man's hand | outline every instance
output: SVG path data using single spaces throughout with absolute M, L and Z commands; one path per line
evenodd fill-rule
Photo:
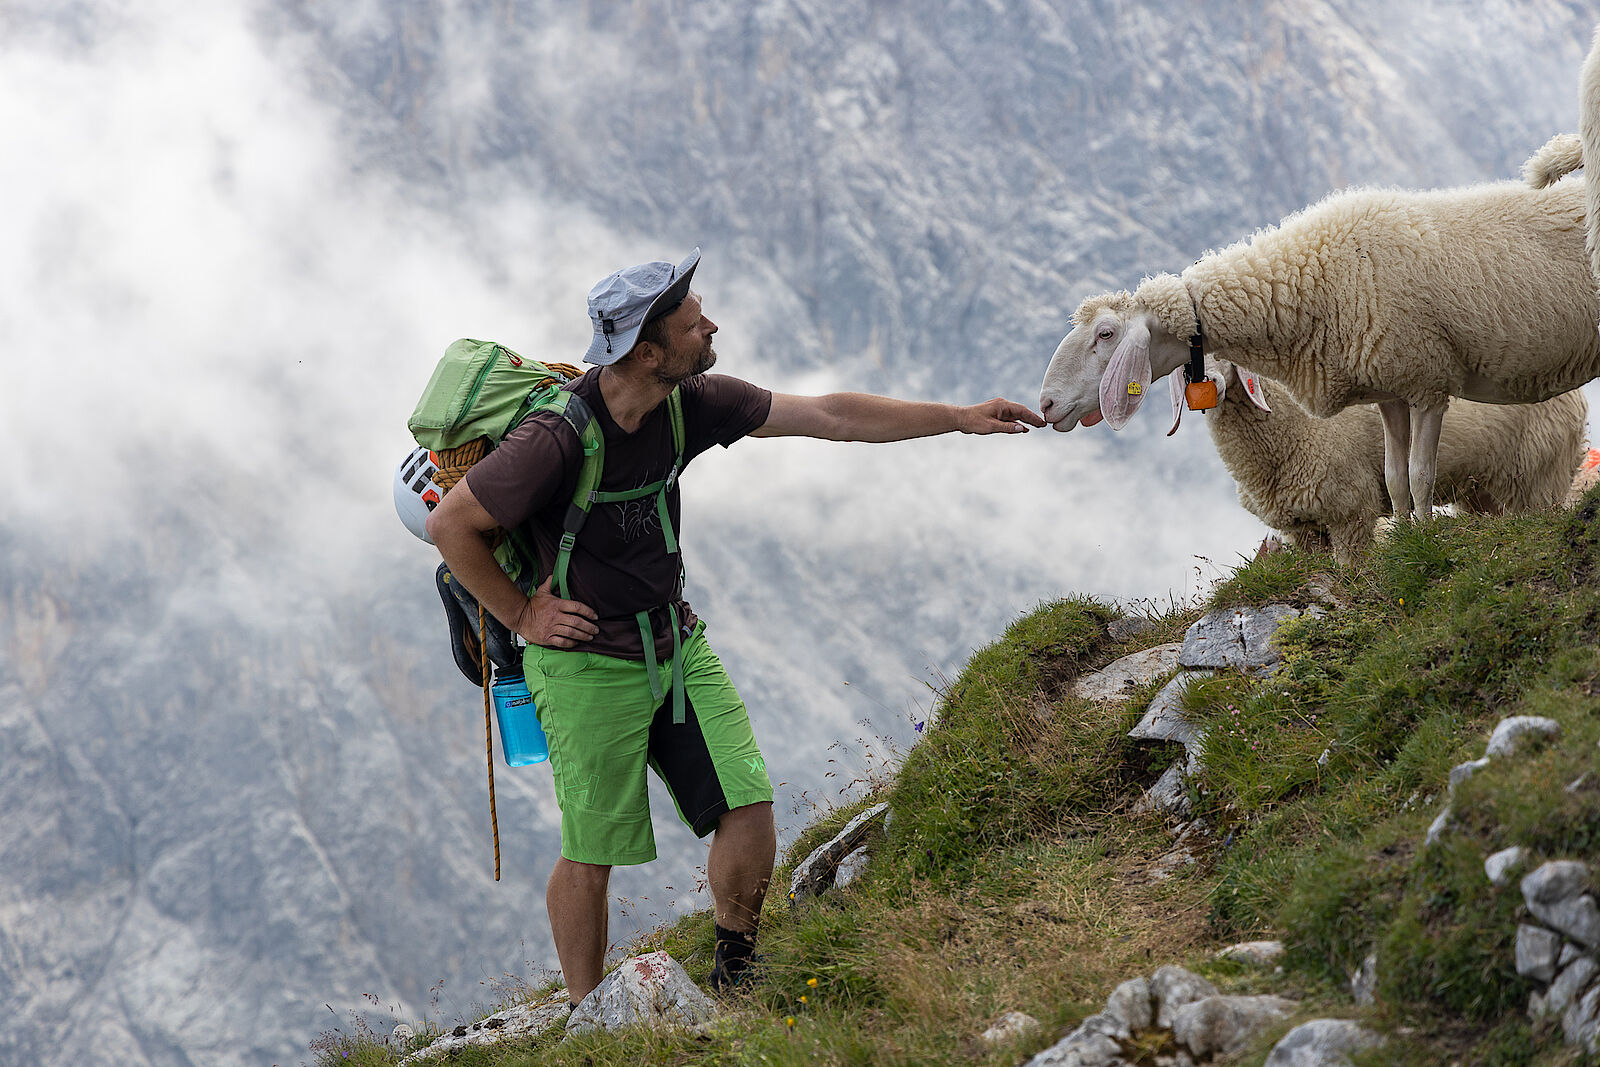
M 552 648 L 569 649 L 590 640 L 598 634 L 597 615 L 588 605 L 556 596 L 552 591 L 553 575 L 545 580 L 526 601 L 524 608 L 519 612 L 513 630 L 530 643 Z
M 996 398 L 983 403 L 960 409 L 958 429 L 963 433 L 976 434 L 1009 433 L 1026 433 L 1029 426 L 1040 427 L 1046 425 L 1042 417 L 1026 406 L 1001 398 Z

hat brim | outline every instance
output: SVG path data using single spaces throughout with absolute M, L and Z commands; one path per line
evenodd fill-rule
M 612 364 L 620 360 L 636 345 L 639 332 L 654 319 L 676 307 L 688 294 L 693 276 L 702 254 L 697 246 L 677 267 L 673 281 L 652 300 L 639 324 L 630 330 L 619 331 L 611 336 L 609 350 L 606 337 L 597 332 L 583 358 L 585 362 L 601 366 Z

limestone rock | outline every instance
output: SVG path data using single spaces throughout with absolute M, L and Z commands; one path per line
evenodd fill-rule
M 1562 945 L 1562 938 L 1557 934 L 1542 927 L 1521 923 L 1517 929 L 1515 948 L 1515 964 L 1518 975 L 1532 978 L 1543 983 L 1549 983 L 1555 976 Z
M 1584 953 L 1580 947 L 1569 942 L 1564 942 L 1557 964 L 1558 968 L 1564 968 L 1570 963 Z
M 1513 871 L 1525 863 L 1529 854 L 1527 850 L 1521 846 L 1512 847 L 1498 851 L 1488 857 L 1485 862 L 1485 873 L 1491 883 L 1498 887 L 1503 887 L 1509 882 Z
M 1474 773 L 1490 764 L 1490 758 L 1486 756 L 1477 760 L 1465 762 L 1456 766 L 1449 771 L 1448 786 L 1448 792 L 1453 795 L 1455 788 L 1462 782 L 1471 777 Z
M 1186 668 L 1230 668 L 1257 672 L 1278 663 L 1282 657 L 1269 641 L 1282 621 L 1299 616 L 1302 612 L 1288 605 L 1274 604 L 1258 610 L 1246 608 L 1217 610 L 1203 617 L 1186 632 L 1179 658 L 1179 665 Z
M 1348 1067 L 1351 1063 L 1350 1053 L 1367 1050 L 1382 1043 L 1382 1037 L 1350 1020 L 1334 1019 L 1318 1019 L 1296 1026 L 1278 1042 L 1266 1060 L 1264 1067 Z
M 1182 645 L 1176 642 L 1150 648 L 1121 657 L 1105 667 L 1082 676 L 1072 686 L 1072 694 L 1083 699 L 1106 701 L 1122 700 L 1130 690 L 1170 673 L 1177 668 L 1178 655 Z
M 1557 737 L 1561 732 L 1561 725 L 1553 719 L 1536 716 L 1513 716 L 1502 720 L 1492 732 L 1485 754 L 1490 757 L 1510 756 L 1530 740 Z
M 831 840 L 815 849 L 795 870 L 791 880 L 790 897 L 791 907 L 797 907 L 809 899 L 835 886 L 841 861 L 882 832 L 889 813 L 889 804 L 881 803 L 869 808 L 856 816 Z
M 1142 976 L 1126 981 L 1118 985 L 1107 1000 L 1105 1013 L 1116 1017 L 1131 1031 L 1140 1031 L 1150 1029 L 1154 1022 L 1154 1008 L 1150 981 Z
M 1016 1011 L 1005 1011 L 996 1022 L 983 1032 L 980 1038 L 984 1043 L 991 1046 L 1023 1039 L 1036 1034 L 1040 1029 L 1042 1024 L 1032 1016 Z
M 1154 627 L 1155 623 L 1148 619 L 1136 617 L 1130 617 L 1116 620 L 1108 624 L 1108 636 L 1114 641 L 1124 641 L 1148 631 Z
M 1042 1051 L 1026 1062 L 1025 1067 L 1124 1067 L 1126 1062 L 1121 1055 L 1121 1045 L 1114 1037 L 1087 1027 L 1090 1020 L 1100 1017 L 1092 1016 L 1085 1023 L 1051 1047 Z
M 465 1047 L 493 1045 L 512 1037 L 524 1037 L 537 1034 L 563 1023 L 568 1015 L 568 996 L 562 988 L 538 1003 L 521 1005 L 500 1011 L 476 1023 L 460 1026 L 431 1044 L 399 1061 L 401 1067 L 412 1067 L 436 1059 L 444 1058 Z M 409 1026 L 403 1040 L 400 1033 L 402 1025 L 396 1027 L 394 1036 L 398 1044 L 411 1038 Z
M 661 1026 L 665 1025 L 692 1026 L 708 1021 L 716 1015 L 716 1005 L 689 977 L 679 964 L 666 952 L 652 952 L 627 960 L 590 992 L 571 1014 L 567 1024 L 568 1033 L 615 1029 L 635 1025 Z
M 1189 797 L 1184 785 L 1184 775 L 1181 767 L 1174 763 L 1134 804 L 1132 810 L 1135 814 L 1151 811 L 1166 811 L 1181 815 L 1187 815 L 1191 808 Z
M 1376 952 L 1370 952 L 1364 959 L 1359 969 L 1351 976 L 1350 984 L 1353 1001 L 1360 1006 L 1369 1006 L 1376 1002 L 1376 989 L 1378 977 L 1378 960 Z
M 1243 1048 L 1261 1031 L 1291 1014 L 1296 1002 L 1275 996 L 1213 995 L 1184 1005 L 1174 1013 L 1172 1027 L 1174 1038 L 1198 1059 L 1231 1054 Z
M 1600 986 L 1591 989 L 1580 999 L 1569 1006 L 1563 1016 L 1563 1033 L 1568 1044 L 1581 1046 L 1588 1052 L 1600 1051 Z
M 1544 863 L 1522 879 L 1520 887 L 1527 905 L 1553 903 L 1578 896 L 1588 889 L 1590 874 L 1588 866 L 1582 862 L 1569 860 L 1556 860 Z
M 1438 843 L 1446 831 L 1450 828 L 1452 817 L 1452 808 L 1448 804 L 1430 825 L 1426 833 L 1424 842 L 1424 846 L 1432 846 Z
M 1216 954 L 1217 958 L 1236 960 L 1260 967 L 1268 967 L 1277 964 L 1284 954 L 1285 949 L 1282 941 L 1270 940 L 1258 940 L 1231 945 L 1220 950 Z
M 864 871 L 871 857 L 871 850 L 866 846 L 862 846 L 851 852 L 840 861 L 835 873 L 834 882 L 834 888 L 841 888 L 850 884 Z
M 1593 895 L 1584 895 L 1552 904 L 1530 905 L 1530 910 L 1535 916 L 1555 929 L 1590 949 L 1600 947 L 1600 910 Z
M 1586 956 L 1580 956 L 1560 972 L 1546 993 L 1543 1008 L 1549 1014 L 1563 1014 L 1570 1005 L 1578 1002 L 1600 968 L 1592 959 Z
M 1175 742 L 1183 745 L 1186 751 L 1188 773 L 1194 773 L 1198 768 L 1203 748 L 1204 730 L 1194 726 L 1186 719 L 1183 707 L 1183 697 L 1189 685 L 1200 678 L 1209 677 L 1213 672 L 1190 671 L 1178 675 L 1159 691 L 1141 719 L 1129 733 L 1128 737 L 1135 740 Z
M 1155 1008 L 1155 1025 L 1170 1030 L 1178 1010 L 1188 1004 L 1208 997 L 1220 995 L 1218 989 L 1207 980 L 1181 967 L 1174 965 L 1164 965 L 1156 970 L 1150 981 L 1151 993 Z

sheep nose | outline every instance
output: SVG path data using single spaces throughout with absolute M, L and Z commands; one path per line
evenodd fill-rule
M 1050 420 L 1051 412 L 1055 404 L 1054 400 L 1047 396 L 1041 396 L 1040 403 L 1040 414 L 1048 421 Z

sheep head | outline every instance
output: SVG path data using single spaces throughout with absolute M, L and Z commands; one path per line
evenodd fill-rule
M 1068 431 L 1078 424 L 1092 425 L 1104 419 L 1115 429 L 1120 429 L 1142 401 L 1152 380 L 1170 372 L 1187 358 L 1187 341 L 1194 331 L 1194 313 L 1181 280 L 1169 274 L 1146 280 L 1136 293 L 1117 292 L 1089 298 L 1075 311 L 1073 330 L 1061 341 L 1047 368 L 1041 388 L 1041 413 L 1056 430 Z

